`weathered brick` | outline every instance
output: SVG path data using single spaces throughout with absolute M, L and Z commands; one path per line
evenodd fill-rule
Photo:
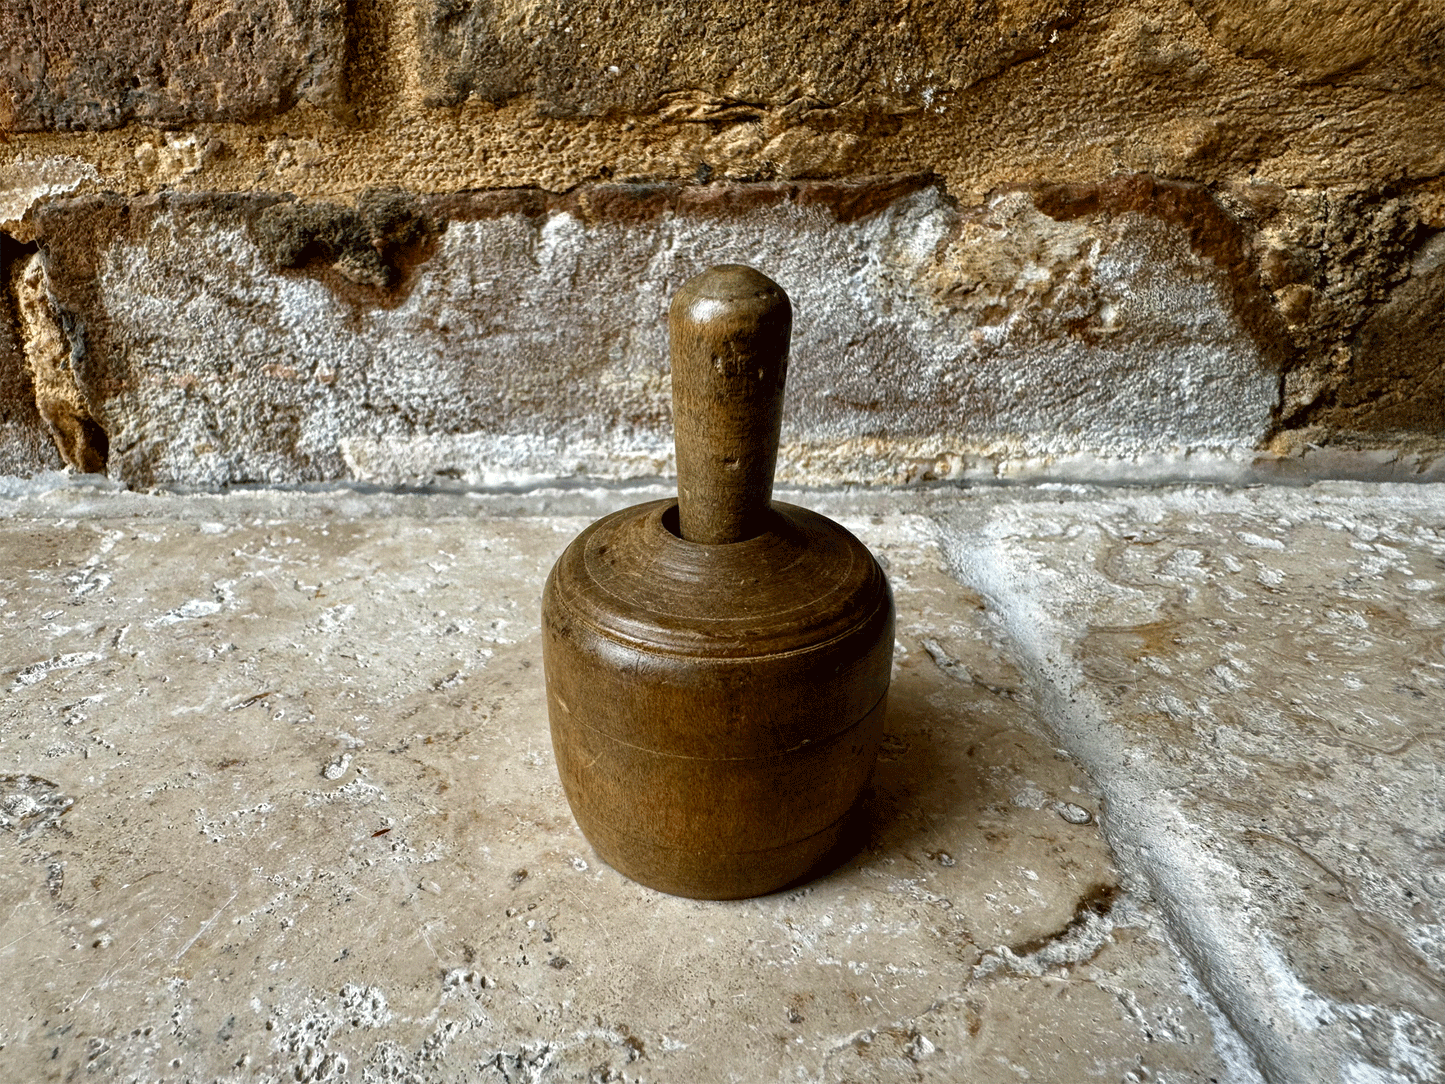
M 1391 4 L 1361 0 L 1318 0 L 1304 5 L 1294 0 L 1254 0 L 1250 4 L 1232 0 L 1189 0 L 1218 42 L 1243 58 L 1256 59 L 1305 81 L 1353 84 L 1393 90 L 1428 84 L 1445 85 L 1445 69 L 1440 62 L 1445 49 L 1445 9 L 1430 0 L 1397 0 Z
M 0 129 L 19 131 L 108 129 L 137 121 L 162 127 L 200 121 L 242 121 L 283 111 L 302 100 L 333 107 L 344 99 L 345 0 L 257 0 L 236 6 L 189 0 L 0 0 Z
M 793 294 L 797 318 L 780 476 L 806 484 L 950 477 L 1093 457 L 1134 463 L 1196 452 L 1248 458 L 1269 425 L 1280 378 L 1251 306 L 1241 301 L 1238 241 L 1206 191 L 1149 181 L 1060 192 L 1019 189 L 961 209 L 930 184 L 890 179 L 866 185 L 596 186 L 559 195 L 530 189 L 430 197 L 371 193 L 354 208 L 253 196 L 90 197 L 54 202 L 36 215 L 53 297 L 66 315 L 80 397 L 110 438 L 110 472 L 134 485 L 305 481 L 350 478 L 397 485 L 457 477 L 477 484 L 572 476 L 635 477 L 669 472 L 671 451 L 665 307 L 672 290 L 708 263 L 744 261 L 760 266 Z
M 544 5 L 513 0 L 433 0 L 418 6 L 417 19 L 425 72 L 436 102 L 450 105 L 471 96 L 495 102 L 520 94 L 534 94 L 552 114 L 592 116 L 664 108 L 671 119 L 718 123 L 753 119 L 758 110 L 793 103 L 800 112 L 862 98 L 876 107 L 915 110 L 1045 51 L 1059 28 L 1077 21 L 1085 5 L 1079 0 L 1005 0 L 981 5 L 973 0 L 927 0 L 902 6 L 891 0 L 862 0 L 846 5 L 720 0 L 705 5 L 649 3 L 644 0 L 568 0 Z
M 1416 269 L 1366 321 L 1356 340 L 1353 365 L 1340 381 L 1327 407 L 1319 411 L 1316 420 L 1355 433 L 1424 434 L 1445 438 L 1445 330 L 1445 243 L 1438 241 L 1416 260 Z

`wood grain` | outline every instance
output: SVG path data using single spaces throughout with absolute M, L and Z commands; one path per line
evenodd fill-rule
M 751 269 L 724 266 L 685 285 L 671 309 L 678 396 L 679 499 L 639 505 L 602 518 L 582 532 L 560 557 L 543 590 L 543 650 L 551 733 L 561 781 L 578 824 L 605 860 L 627 876 L 665 892 L 701 898 L 735 898 L 771 892 L 805 876 L 833 847 L 873 768 L 886 709 L 893 649 L 894 603 L 881 567 L 856 537 L 822 515 L 770 500 L 792 308 L 776 284 Z
M 768 526 L 768 509 L 778 448 L 792 319 L 791 304 L 781 287 L 758 271 L 741 265 L 719 265 L 693 278 L 678 291 L 671 304 L 669 320 L 680 526 L 683 538 L 706 545 L 741 542 L 763 532 Z

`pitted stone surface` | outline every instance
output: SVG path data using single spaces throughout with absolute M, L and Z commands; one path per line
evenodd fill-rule
M 1107 801 L 1106 828 L 1124 866 L 1148 877 L 1183 942 L 1274 1080 L 1427 1084 L 1445 1077 L 1445 872 L 1439 762 L 1445 743 L 1445 506 L 1439 486 L 1366 488 L 1341 484 L 1294 491 L 1177 491 L 1161 494 L 1062 494 L 996 504 L 985 523 L 973 509 L 950 519 L 948 552 L 961 576 L 984 592 L 1016 639 L 1034 677 L 1055 691 L 1045 708 L 1064 742 L 1100 783 Z
M 6 502 L 0 532 L 1 681 L 0 818 L 0 966 L 20 981 L 0 992 L 0 1053 L 18 1079 L 44 1081 L 92 1071 L 123 1079 L 455 1081 L 896 1080 L 1256 1080 L 1227 1025 L 1169 947 L 1151 900 L 1117 875 L 1099 831 L 1100 795 L 1039 724 L 1038 705 L 976 596 L 948 577 L 928 519 L 893 511 L 844 515 L 888 564 L 900 610 L 895 691 L 863 849 L 833 872 L 794 891 L 728 905 L 672 899 L 628 883 L 598 861 L 572 823 L 551 762 L 538 658 L 537 599 L 549 562 L 588 517 L 536 514 L 544 507 L 616 503 L 619 495 L 512 498 L 243 495 L 227 498 L 140 498 L 73 489 Z M 478 514 L 484 508 L 532 512 L 519 518 Z
M 1445 32 L 1445 18 L 1433 4 L 1408 1 L 1386 9 L 1350 0 L 1328 0 L 1304 8 L 1287 0 L 1266 0 L 1245 6 L 1222 0 L 1188 0 L 1215 39 L 1241 57 L 1258 60 L 1294 79 L 1338 85 L 1361 85 L 1393 91 L 1442 81 L 1436 50 Z
M 1269 426 L 1279 384 L 1276 359 L 1260 346 L 1255 311 L 1241 301 L 1239 256 L 1198 240 L 1207 226 L 1166 217 L 1167 186 L 1145 183 L 1132 203 L 1017 191 L 959 210 L 935 187 L 902 182 L 889 186 L 598 187 L 564 199 L 533 191 L 399 202 L 414 240 L 393 246 L 358 212 L 312 213 L 248 196 L 57 202 L 40 215 L 51 297 L 71 320 L 76 378 L 110 440 L 109 473 L 135 486 L 352 479 L 383 484 L 526 483 L 540 478 L 657 476 L 672 469 L 665 306 L 676 286 L 712 262 L 755 264 L 790 291 L 797 314 L 780 464 L 783 478 L 808 484 L 962 477 L 1077 458 L 1167 468 L 1191 455 L 1248 462 Z M 1222 216 L 1205 192 L 1190 197 Z
M 1336 385 L 1312 413 L 1311 420 L 1351 430 L 1384 432 L 1401 438 L 1413 433 L 1445 433 L 1445 376 L 1436 362 L 1445 352 L 1445 237 L 1437 237 L 1411 260 L 1408 273 L 1385 300 L 1375 308 L 1360 328 L 1352 371 L 1332 383 Z
M 62 463 L 36 404 L 34 383 L 26 366 L 25 351 L 4 298 L 0 296 L 0 475 L 27 477 L 58 469 Z M 19 254 L 0 246 L 0 256 L 7 265 L 20 262 Z M 0 288 L 7 287 L 12 268 L 6 265 L 0 272 Z
M 268 0 L 228 9 L 225 5 L 185 3 L 180 0 L 51 0 L 39 5 L 22 0 L 2 0 L 0 14 L 0 130 L 27 132 L 116 128 L 133 121 L 162 126 L 191 122 L 249 120 L 283 111 L 300 100 L 339 106 L 344 95 L 345 5 L 334 0 Z
M 864 0 L 841 7 L 783 4 L 761 5 L 752 0 L 720 0 L 703 8 L 646 5 L 614 0 L 569 0 L 548 5 L 510 0 L 460 0 L 444 4 L 418 5 L 416 16 L 422 63 L 435 104 L 454 104 L 470 96 L 498 102 L 525 93 L 536 97 L 548 111 L 565 116 L 661 110 L 669 120 L 723 124 L 757 122 L 771 110 L 786 109 L 800 115 L 842 106 L 911 112 L 939 102 L 1023 60 L 1041 56 L 1080 16 L 1082 5 L 1064 0 L 1007 0 L 984 7 L 959 0 L 936 0 L 902 9 L 888 0 Z

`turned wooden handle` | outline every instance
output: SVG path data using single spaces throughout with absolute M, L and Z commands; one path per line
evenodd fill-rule
M 743 265 L 720 265 L 692 278 L 676 294 L 669 309 L 680 531 L 683 539 L 707 545 L 740 542 L 764 532 L 769 525 L 772 484 L 777 455 L 792 319 L 791 305 L 783 289 L 761 273 Z

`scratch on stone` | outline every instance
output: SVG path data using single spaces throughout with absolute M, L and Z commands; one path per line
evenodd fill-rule
M 173 962 L 178 962 L 193 945 L 213 926 L 220 916 L 234 901 L 239 894 L 236 890 L 226 902 L 221 905 L 211 917 L 201 926 L 193 937 L 177 952 Z
M 100 660 L 102 656 L 94 652 L 72 652 L 54 656 L 49 659 L 26 666 L 17 673 L 9 691 L 13 692 L 42 680 L 46 675 L 55 670 L 80 667 Z
M 75 1007 L 79 1007 L 96 989 L 103 986 L 129 962 L 127 958 L 163 923 L 170 919 L 195 893 L 193 889 L 178 903 L 171 907 L 158 919 L 139 935 L 122 954 L 122 959 L 111 967 L 95 982 L 90 984 L 85 992 L 75 1003 Z

